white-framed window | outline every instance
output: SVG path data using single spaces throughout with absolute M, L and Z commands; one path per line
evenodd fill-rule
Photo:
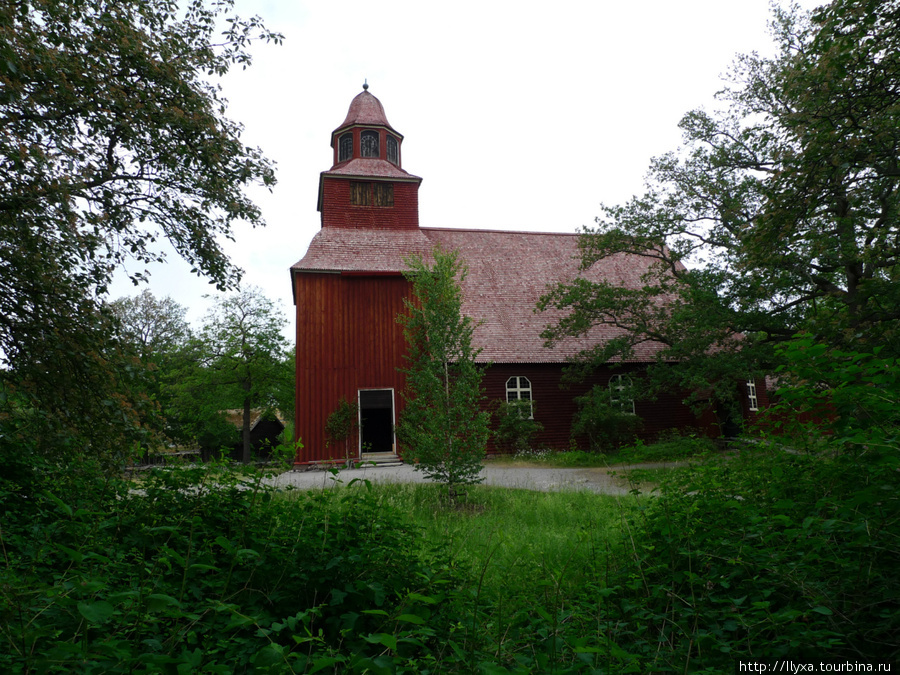
M 529 410 L 528 418 L 533 420 L 533 407 L 532 386 L 530 381 L 527 377 L 521 376 L 513 376 L 508 379 L 506 383 L 506 399 L 507 403 L 515 401 L 529 401 L 528 412 Z
M 619 374 L 611 375 L 609 382 L 610 396 L 610 403 L 619 407 L 625 413 L 635 414 L 634 401 L 631 393 L 632 387 L 632 381 L 630 377 Z
M 756 385 L 755 381 L 752 378 L 746 381 L 747 390 L 747 394 L 749 406 L 748 406 L 750 411 L 758 411 L 758 399 Z

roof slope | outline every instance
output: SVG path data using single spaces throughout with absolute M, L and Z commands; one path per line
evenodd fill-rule
M 344 121 L 336 131 L 355 124 L 364 125 L 376 125 L 392 128 L 388 122 L 382 104 L 375 96 L 368 92 L 367 89 L 360 93 L 352 100 L 346 117 Z
M 560 315 L 557 311 L 535 312 L 536 303 L 548 286 L 580 276 L 634 288 L 640 287 L 640 278 L 649 264 L 648 259 L 635 256 L 619 255 L 603 260 L 584 273 L 579 270 L 578 234 L 571 234 L 431 228 L 408 231 L 337 228 L 323 228 L 313 239 L 305 257 L 291 268 L 295 271 L 399 272 L 404 270 L 403 258 L 411 254 L 428 256 L 436 244 L 447 250 L 458 250 L 469 271 L 463 286 L 463 313 L 479 322 L 474 334 L 475 345 L 483 350 L 478 360 L 499 363 L 544 363 L 565 362 L 582 350 L 621 335 L 622 331 L 610 326 L 596 326 L 586 337 L 564 339 L 552 349 L 545 348 L 540 334 L 547 325 L 555 323 Z M 638 346 L 634 361 L 650 362 L 659 347 L 646 343 Z
M 421 181 L 422 179 L 407 172 L 398 166 L 379 158 L 354 158 L 344 163 L 340 163 L 329 171 L 321 172 L 321 176 L 362 177 L 369 177 L 402 179 Z
M 292 266 L 292 270 L 305 271 L 370 272 L 400 272 L 406 269 L 402 258 L 416 254 L 426 256 L 434 246 L 424 234 L 424 229 L 388 229 L 323 227 L 313 238 L 306 254 L 299 262 Z

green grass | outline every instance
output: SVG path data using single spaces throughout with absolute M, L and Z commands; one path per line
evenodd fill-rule
M 547 450 L 531 450 L 511 456 L 498 456 L 489 458 L 488 462 L 512 466 L 548 466 L 562 468 L 587 468 L 613 466 L 623 464 L 677 461 L 687 459 L 704 458 L 716 454 L 716 445 L 708 438 L 690 436 L 679 436 L 649 444 L 645 444 L 639 441 L 634 444 L 620 448 L 613 453 L 591 452 L 580 450 L 555 451 Z
M 372 484 L 370 488 L 357 484 L 337 490 L 370 490 L 380 505 L 405 514 L 411 524 L 421 531 L 424 550 L 441 550 L 441 556 L 474 584 L 468 591 L 512 611 L 559 601 L 578 593 L 582 585 L 605 567 L 607 556 L 619 546 L 623 518 L 636 510 L 646 499 L 630 495 L 623 497 L 598 494 L 586 491 L 543 492 L 483 486 L 469 487 L 466 503 L 455 507 L 447 504 L 440 486 L 425 484 Z

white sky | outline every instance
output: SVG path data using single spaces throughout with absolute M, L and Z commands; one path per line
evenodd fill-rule
M 245 271 L 244 284 L 259 286 L 268 297 L 280 302 L 289 320 L 286 334 L 294 333 L 289 267 L 303 256 L 320 223 L 316 208 L 319 173 L 332 167 L 331 133 L 342 121 L 365 79 L 384 107 L 389 123 L 403 136 L 403 169 L 424 179 L 419 194 L 421 226 L 571 232 L 594 221 L 601 203 L 618 204 L 641 192 L 650 158 L 677 148 L 681 138 L 677 123 L 686 111 L 710 106 L 736 53 L 773 50 L 766 26 L 771 14 L 768 0 L 558 0 L 552 3 L 493 0 L 436 3 L 419 0 L 385 0 L 375 3 L 353 0 L 236 0 L 235 12 L 244 17 L 260 14 L 269 28 L 285 34 L 283 45 L 253 45 L 254 65 L 229 75 L 224 83 L 230 117 L 245 124 L 244 144 L 260 147 L 276 164 L 278 183 L 272 194 L 262 190 L 252 193 L 268 225 L 265 229 L 236 228 L 236 243 L 226 248 Z M 151 268 L 150 290 L 158 297 L 169 295 L 189 308 L 188 319 L 197 326 L 210 303 L 201 296 L 216 291 L 172 253 L 166 266 Z M 113 286 L 112 297 L 140 292 L 125 281 Z M 801 4 L 808 9 L 821 3 L 805 0 Z

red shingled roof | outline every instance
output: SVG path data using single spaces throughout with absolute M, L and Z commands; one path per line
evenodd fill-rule
M 346 117 L 344 121 L 336 131 L 355 124 L 364 125 L 377 125 L 392 128 L 387 120 L 382 104 L 376 97 L 367 91 L 363 91 L 354 98 L 351 103 Z
M 314 237 L 305 256 L 299 262 L 292 266 L 292 270 L 313 271 L 332 271 L 399 272 L 404 269 L 403 257 L 415 254 L 427 255 L 433 247 L 421 229 L 396 230 L 390 229 L 325 227 L 321 229 Z
M 381 177 L 399 179 L 416 180 L 420 182 L 421 178 L 414 176 L 397 166 L 385 160 L 377 158 L 355 158 L 328 171 L 322 172 L 322 175 L 335 175 L 343 177 Z
M 341 228 L 323 228 L 313 239 L 304 258 L 291 268 L 296 271 L 379 272 L 399 272 L 404 269 L 403 258 L 411 254 L 429 255 L 435 245 L 459 251 L 470 272 L 463 285 L 464 300 L 463 313 L 481 323 L 474 333 L 475 345 L 484 349 L 479 360 L 500 363 L 544 363 L 565 362 L 580 351 L 623 334 L 612 326 L 597 326 L 584 338 L 567 338 L 551 349 L 544 348 L 540 333 L 560 317 L 554 310 L 536 314 L 534 307 L 549 285 L 581 275 L 635 288 L 640 286 L 640 277 L 650 263 L 647 259 L 635 256 L 618 255 L 597 263 L 586 274 L 579 271 L 578 234 L 570 234 L 454 229 L 422 228 L 415 230 L 384 230 Z M 659 347 L 645 343 L 636 348 L 635 361 L 650 362 Z

